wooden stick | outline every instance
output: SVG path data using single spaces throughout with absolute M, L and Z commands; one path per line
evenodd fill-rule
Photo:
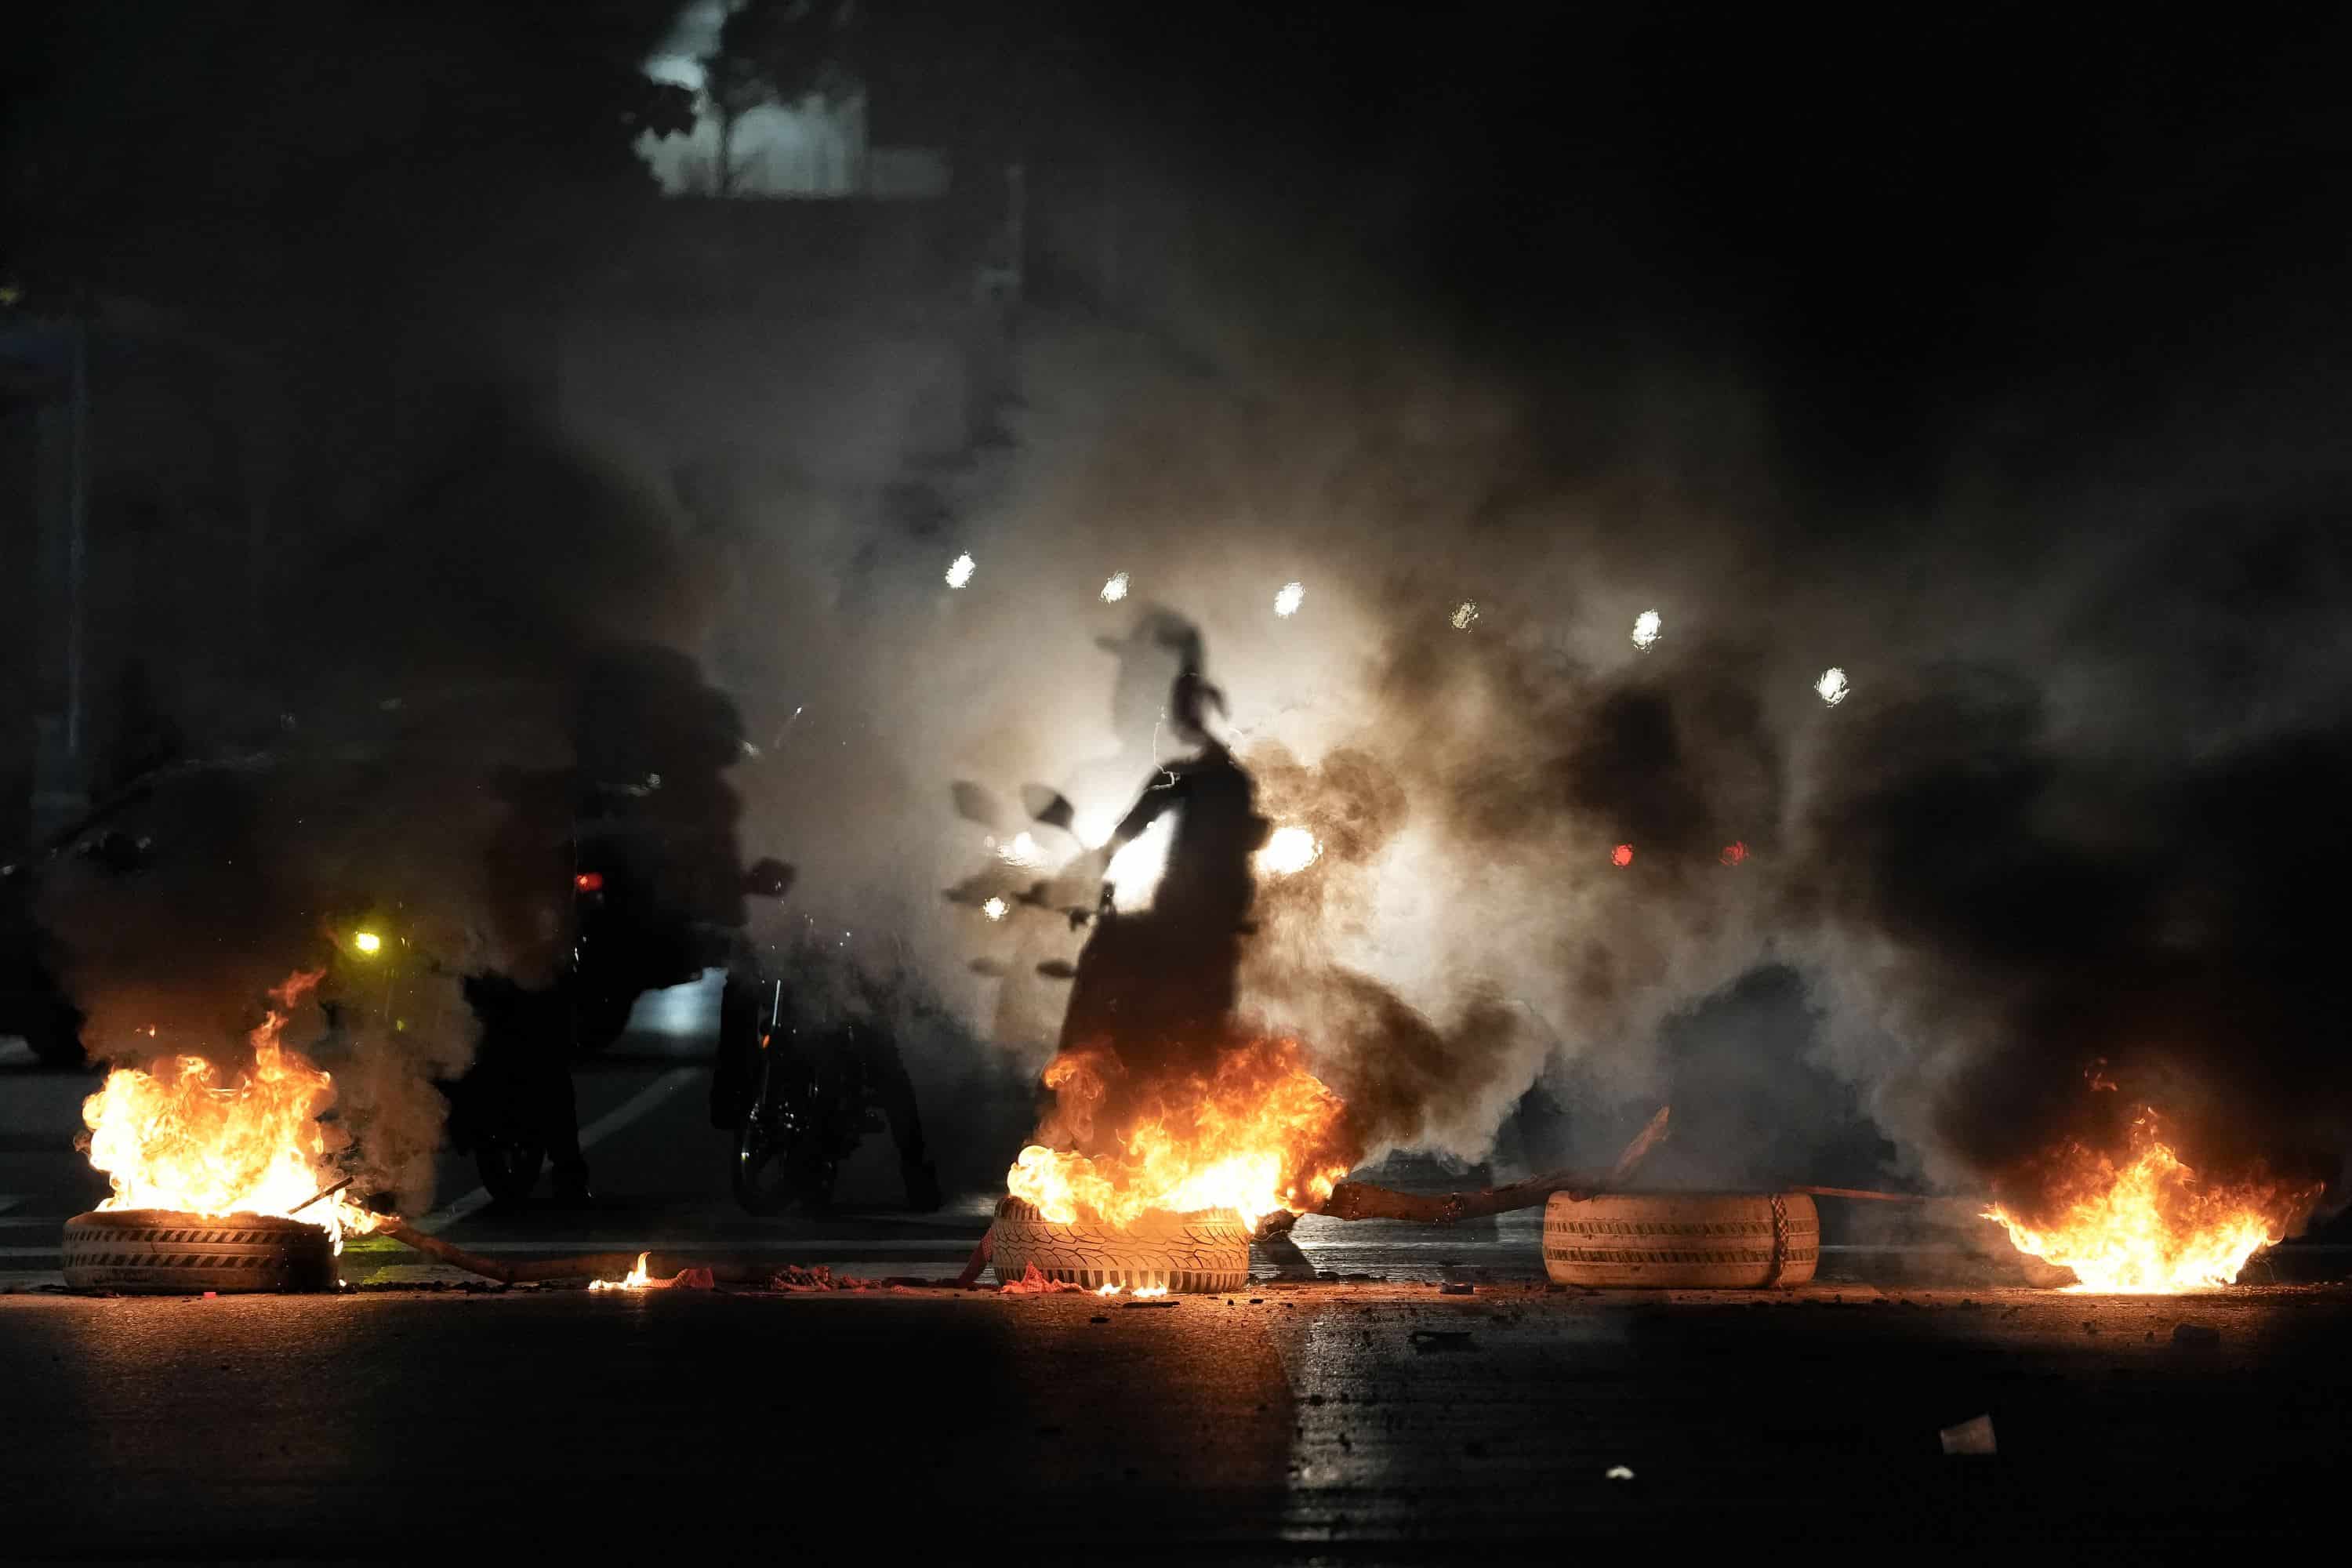
M 509 1263 L 463 1249 L 396 1220 L 381 1226 L 377 1232 L 455 1268 L 508 1285 L 582 1279 L 623 1279 L 635 1269 L 639 1255 L 636 1251 L 585 1254 Z M 649 1254 L 647 1275 L 669 1278 L 688 1268 L 709 1268 L 716 1283 L 766 1284 L 780 1266 L 770 1260 L 736 1258 L 692 1260 Z
M 1368 1184 L 1340 1182 L 1320 1212 L 1328 1216 L 1349 1220 L 1383 1218 L 1444 1225 L 1544 1205 L 1554 1192 L 1566 1192 L 1580 1201 L 1622 1186 L 1667 1134 L 1671 1107 L 1662 1107 L 1607 1172 L 1561 1170 L 1490 1189 L 1437 1196 L 1406 1194 Z
M 320 1192 L 287 1212 L 287 1218 L 296 1215 L 352 1184 L 356 1180 L 356 1176 L 346 1176 L 341 1180 Z
M 987 1268 L 992 1258 L 993 1220 L 976 1244 L 963 1269 L 954 1282 L 956 1289 L 969 1289 L 975 1286 L 982 1271 Z
M 1944 1196 L 1808 1184 L 1788 1186 L 1787 1191 L 1813 1196 L 1919 1205 L 1957 1204 L 1982 1207 L 1982 1200 L 1956 1196 Z

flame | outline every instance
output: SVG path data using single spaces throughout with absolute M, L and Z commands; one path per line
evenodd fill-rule
M 1301 583 L 1294 581 L 1285 584 L 1277 593 L 1275 601 L 1275 611 L 1278 617 L 1287 618 L 1295 615 L 1303 603 L 1305 590 Z
M 1121 1293 L 1123 1287 L 1116 1283 L 1106 1283 L 1096 1289 L 1093 1293 L 1100 1297 L 1110 1297 Z
M 1638 648 L 1646 649 L 1657 642 L 1662 635 L 1662 617 L 1658 611 L 1654 608 L 1643 611 L 1638 616 L 1631 638 Z
M 1458 630 L 1466 630 L 1479 616 L 1479 608 L 1475 601 L 1465 600 L 1458 605 L 1450 617 L 1452 625 Z
M 343 1233 L 373 1231 L 380 1218 L 339 1194 L 311 1202 L 341 1177 L 333 1159 L 350 1142 L 345 1134 L 320 1120 L 336 1100 L 332 1077 L 278 1038 L 291 1008 L 324 975 L 322 971 L 298 974 L 270 994 L 286 1012 L 272 1010 L 248 1037 L 253 1065 L 230 1081 L 213 1062 L 195 1055 L 155 1058 L 147 1068 L 116 1068 L 83 1105 L 90 1163 L 109 1175 L 113 1194 L 100 1209 L 152 1209 L 211 1215 L 239 1214 L 294 1217 L 323 1226 L 340 1247 Z
M 1249 1224 L 1278 1209 L 1302 1214 L 1318 1208 L 1356 1159 L 1342 1100 L 1300 1064 L 1297 1041 L 1261 1038 L 1223 1056 L 1212 1078 L 1192 1073 L 1153 1087 L 1134 1100 L 1141 1106 L 1091 1154 L 1031 1143 L 1008 1172 L 1008 1190 L 1059 1224 L 1085 1217 L 1124 1227 L 1147 1212 L 1233 1208 Z M 1105 1052 L 1082 1048 L 1062 1053 L 1047 1067 L 1044 1079 L 1085 1142 L 1093 1107 L 1106 1099 L 1117 1065 Z
M 959 554 L 947 569 L 944 579 L 948 586 L 953 589 L 960 589 L 970 582 L 976 569 L 976 563 L 971 555 L 968 552 Z
M 1137 1288 L 1134 1293 L 1135 1299 L 1145 1300 L 1165 1297 L 1169 1294 L 1169 1287 L 1163 1283 Z
M 1107 603 L 1119 603 L 1127 597 L 1129 584 L 1129 574 L 1122 571 L 1114 574 L 1108 579 L 1100 591 L 1100 598 Z
M 634 1268 L 620 1280 L 592 1280 L 589 1286 L 590 1291 L 607 1290 L 642 1290 L 654 1287 L 648 1274 L 648 1253 L 640 1251 Z
M 1002 896 L 992 896 L 982 904 L 982 910 L 990 921 L 1002 921 L 1011 910 L 1008 903 Z
M 1827 705 L 1834 707 L 1842 702 L 1851 692 L 1847 676 L 1841 667 L 1830 667 L 1814 683 L 1813 689 Z
M 2304 1185 L 2254 1179 L 2233 1184 L 2207 1183 L 2158 1135 L 2155 1112 L 2144 1110 L 2131 1128 L 2129 1156 L 2120 1166 L 2111 1156 L 2070 1141 L 2045 1163 L 2050 1196 L 2042 1213 L 2026 1216 L 1997 1202 L 1983 1216 L 2002 1223 L 2018 1249 L 2074 1271 L 2083 1292 L 2171 1293 L 2233 1283 L 2253 1254 L 2284 1239 L 2302 1224 L 2321 1195 L 2323 1184 Z

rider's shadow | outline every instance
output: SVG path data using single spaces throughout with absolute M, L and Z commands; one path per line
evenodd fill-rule
M 1252 1242 L 1254 1262 L 1273 1264 L 1275 1279 L 1284 1281 L 1314 1281 L 1318 1276 L 1314 1264 L 1288 1234 L 1283 1233 Z

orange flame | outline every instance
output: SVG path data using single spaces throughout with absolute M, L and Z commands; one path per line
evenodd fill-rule
M 1249 1224 L 1280 1208 L 1301 1214 L 1319 1207 L 1357 1156 L 1340 1098 L 1301 1065 L 1295 1040 L 1256 1040 L 1223 1057 L 1212 1077 L 1191 1073 L 1157 1085 L 1093 1154 L 1032 1144 L 1024 1149 L 1007 1174 L 1008 1190 L 1059 1224 L 1085 1217 L 1123 1227 L 1147 1212 L 1232 1207 Z M 1064 1053 L 1048 1065 L 1044 1080 L 1058 1096 L 1063 1118 L 1088 1143 L 1094 1109 L 1106 1100 L 1117 1065 L 1103 1052 L 1080 1048 Z
M 641 1251 L 634 1267 L 620 1281 L 593 1279 L 589 1286 L 590 1291 L 614 1290 L 641 1290 L 656 1287 L 648 1273 L 648 1254 Z
M 319 1120 L 336 1101 L 332 1076 L 279 1040 L 287 1015 L 273 1010 L 248 1037 L 253 1065 L 232 1082 L 222 1081 L 215 1063 L 194 1055 L 153 1060 L 147 1068 L 116 1068 L 83 1105 L 90 1163 L 109 1175 L 113 1194 L 100 1209 L 153 1209 L 212 1215 L 244 1214 L 295 1217 L 327 1228 L 339 1248 L 343 1233 L 371 1231 L 381 1221 L 341 1194 L 311 1202 L 340 1177 L 332 1159 L 350 1142 L 344 1133 Z M 297 974 L 269 994 L 289 1011 L 324 972 Z
M 2017 1248 L 2076 1273 L 2079 1291 L 2169 1294 L 2232 1284 L 2254 1253 L 2290 1236 L 2311 1213 L 2325 1187 L 2254 1179 L 2233 1184 L 2207 1183 L 2158 1136 L 2155 1112 L 2145 1110 L 2132 1125 L 2130 1156 L 2122 1163 L 2079 1142 L 2068 1142 L 2047 1163 L 2054 1173 L 2048 1200 L 2030 1217 L 1997 1203 L 1983 1216 L 2002 1223 Z

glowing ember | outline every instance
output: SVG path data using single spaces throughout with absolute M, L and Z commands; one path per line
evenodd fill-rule
M 1464 601 L 1454 612 L 1451 617 L 1451 623 L 1456 629 L 1466 630 L 1478 618 L 1479 611 L 1475 601 Z
M 1080 1048 L 1063 1053 L 1048 1065 L 1043 1081 L 1057 1096 L 1061 1114 L 1097 1152 L 1090 1154 L 1030 1144 L 1008 1172 L 1008 1191 L 1058 1224 L 1085 1217 L 1123 1227 L 1148 1211 L 1233 1207 L 1249 1223 L 1279 1208 L 1304 1214 L 1320 1206 L 1360 1153 L 1346 1122 L 1344 1101 L 1301 1065 L 1299 1046 L 1290 1040 L 1255 1040 L 1224 1056 L 1211 1077 L 1191 1075 L 1174 1079 L 1128 1102 L 1140 1107 L 1104 1137 L 1092 1137 L 1092 1109 L 1105 1100 L 1118 1066 L 1106 1052 Z
M 1611 853 L 1612 864 L 1622 868 L 1632 864 L 1634 855 L 1633 846 L 1621 843 L 1613 847 Z
M 1724 847 L 1719 858 L 1721 864 L 1728 867 L 1741 864 L 1748 858 L 1749 850 L 1743 841 L 1735 841 Z
M 1305 869 L 1318 858 L 1321 853 L 1320 842 L 1307 828 L 1286 826 L 1274 832 L 1256 856 L 1256 868 L 1263 875 L 1290 875 Z
M 1637 647 L 1646 649 L 1654 645 L 1662 636 L 1662 616 L 1654 608 L 1640 613 L 1630 638 Z
M 353 933 L 352 943 L 358 952 L 363 954 L 373 955 L 379 952 L 382 944 L 380 936 L 373 931 L 362 931 Z
M 100 1209 L 152 1209 L 211 1215 L 239 1214 L 293 1217 L 325 1227 L 340 1247 L 342 1234 L 373 1230 L 379 1219 L 341 1194 L 312 1203 L 319 1193 L 342 1178 L 333 1160 L 349 1142 L 347 1135 L 320 1120 L 337 1099 L 331 1075 L 278 1040 L 289 1012 L 323 975 L 322 970 L 296 975 L 270 994 L 283 1012 L 273 1010 L 247 1038 L 253 1064 L 232 1079 L 205 1058 L 189 1055 L 154 1060 L 145 1068 L 116 1068 L 83 1105 L 90 1163 L 109 1176 L 113 1194 Z
M 1833 707 L 1841 703 L 1851 692 L 1845 672 L 1839 667 L 1831 667 L 1818 679 L 1813 688 L 1827 705 Z
M 1127 573 L 1119 571 L 1108 579 L 1100 591 L 1100 598 L 1107 603 L 1118 603 L 1126 598 L 1129 591 L 1129 578 Z
M 2292 1235 L 2316 1205 L 2324 1187 L 2253 1180 L 2228 1185 L 2207 1183 L 2158 1136 L 2155 1113 L 2144 1110 L 2132 1126 L 2129 1156 L 2123 1164 L 2078 1142 L 2068 1142 L 2038 1164 L 2033 1175 L 2049 1195 L 2031 1215 L 1997 1203 L 1983 1216 L 2002 1223 L 2018 1249 L 2074 1271 L 2084 1292 L 2169 1293 L 2231 1284 L 2254 1253 Z
M 992 896 L 982 905 L 982 912 L 992 921 L 999 921 L 1004 919 L 1009 912 L 1010 906 L 1002 896 Z
M 1286 618 L 1295 615 L 1303 603 L 1304 592 L 1303 584 L 1294 581 L 1286 584 L 1278 591 L 1275 600 L 1275 611 L 1277 616 Z
M 976 569 L 974 558 L 969 552 L 959 555 L 951 563 L 945 574 L 945 583 L 952 589 L 960 589 L 970 582 Z
M 648 1253 L 639 1252 L 635 1268 L 620 1280 L 592 1280 L 589 1286 L 591 1291 L 610 1290 L 640 1290 L 653 1288 L 648 1273 Z

